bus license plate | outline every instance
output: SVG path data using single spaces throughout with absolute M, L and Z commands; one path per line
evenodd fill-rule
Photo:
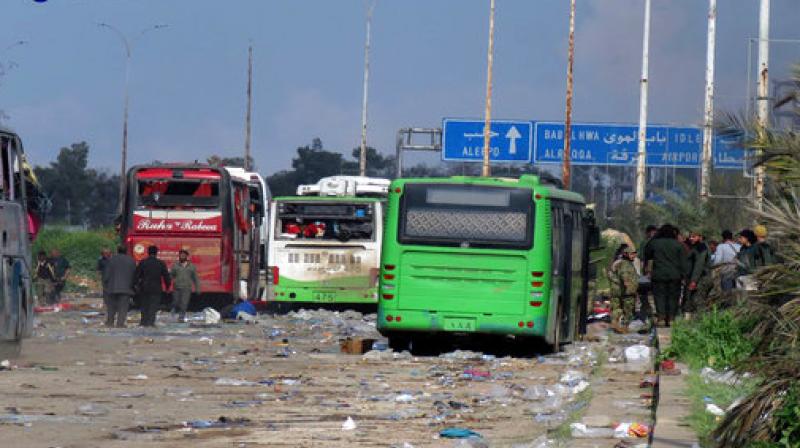
M 313 292 L 312 295 L 312 300 L 322 302 L 333 302 L 335 299 L 335 293 L 331 292 Z
M 444 321 L 444 330 L 448 331 L 463 332 L 470 332 L 475 331 L 475 319 L 450 319 L 446 318 Z

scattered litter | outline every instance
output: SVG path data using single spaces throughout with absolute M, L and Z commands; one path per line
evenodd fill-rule
M 3 360 L 1 361 L 0 362 L 0 370 L 9 370 L 11 369 L 11 365 L 9 360 Z
M 415 401 L 415 397 L 413 395 L 405 393 L 406 394 L 401 394 L 394 398 L 396 402 L 404 403 L 408 403 L 414 401 Z
M 632 363 L 637 363 L 646 362 L 650 360 L 650 347 L 640 344 L 630 346 L 625 349 L 625 358 L 627 362 Z
M 628 324 L 628 330 L 631 332 L 638 332 L 646 328 L 646 324 L 642 321 L 637 319 L 632 321 Z
M 230 378 L 226 378 L 222 377 L 224 378 L 219 378 L 215 380 L 214 384 L 220 386 L 258 386 L 259 383 L 251 381 L 240 379 Z
M 587 438 L 591 439 L 598 438 L 612 438 L 614 435 L 614 430 L 610 428 L 591 428 L 584 424 L 580 423 L 572 423 L 570 426 L 572 438 Z
M 211 325 L 220 323 L 221 317 L 218 311 L 212 308 L 205 308 L 202 313 L 203 313 L 203 323 Z
M 719 372 L 710 367 L 706 367 L 701 370 L 700 375 L 706 383 L 711 382 L 724 383 L 722 384 L 733 385 L 739 381 L 739 377 L 734 371 L 730 370 Z
M 358 427 L 357 426 L 355 422 L 352 418 L 348 416 L 347 420 L 342 424 L 342 430 L 345 431 L 349 431 L 354 430 Z
M 93 416 L 91 417 L 99 416 L 103 416 L 108 414 L 110 410 L 104 407 L 90 403 L 88 404 L 82 405 L 77 409 L 78 414 L 86 416 Z
M 444 438 L 457 439 L 470 438 L 475 437 L 479 438 L 483 437 L 480 434 L 469 429 L 453 427 L 454 428 L 447 428 L 440 431 L 439 435 Z
M 144 374 L 136 374 L 138 375 L 133 375 L 128 377 L 129 380 L 141 381 L 149 379 L 148 378 L 148 376 Z
M 716 416 L 721 417 L 725 415 L 726 411 L 722 409 L 718 406 L 715 404 L 711 403 L 707 403 L 705 407 L 705 410 L 709 413 Z
M 145 396 L 146 396 L 146 394 L 142 392 L 124 392 L 122 393 L 116 394 L 116 397 L 121 398 L 141 398 Z
M 614 428 L 613 435 L 616 438 L 643 438 L 648 436 L 650 431 L 649 427 L 645 424 L 625 422 L 627 423 L 621 423 Z

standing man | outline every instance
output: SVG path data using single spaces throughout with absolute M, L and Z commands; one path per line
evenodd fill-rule
M 721 235 L 723 241 L 717 245 L 713 258 L 716 275 L 719 279 L 719 286 L 722 291 L 729 291 L 734 289 L 738 270 L 737 261 L 737 256 L 741 248 L 741 245 L 733 241 L 733 233 L 729 230 L 724 230 Z
M 688 265 L 686 289 L 684 293 L 683 311 L 689 318 L 697 309 L 697 300 L 701 297 L 699 291 L 705 288 L 699 288 L 701 282 L 705 280 L 709 274 L 710 258 L 709 251 L 700 233 L 695 231 L 690 233 L 688 240 L 690 250 L 688 258 Z
M 200 282 L 196 271 L 196 267 L 189 261 L 189 252 L 183 248 L 179 253 L 179 260 L 173 264 L 170 273 L 173 280 L 173 309 L 179 313 L 178 322 L 186 322 L 185 316 L 191 296 L 193 287 L 196 294 L 200 294 Z
M 754 227 L 753 231 L 756 237 L 757 241 L 755 245 L 756 249 L 755 257 L 756 266 L 761 267 L 770 265 L 774 263 L 774 251 L 770 244 L 767 241 L 767 228 L 763 225 L 758 225 Z
M 612 315 L 612 329 L 618 333 L 626 333 L 628 326 L 633 319 L 637 293 L 639 276 L 636 271 L 634 264 L 636 253 L 632 248 L 626 245 L 622 252 L 621 257 L 613 263 L 610 270 Z
M 138 292 L 140 295 L 141 317 L 140 326 L 145 327 L 154 327 L 158 310 L 165 286 L 168 287 L 171 281 L 170 275 L 164 262 L 157 258 L 158 250 L 157 246 L 149 246 L 147 250 L 148 252 L 148 257 L 140 262 L 136 269 L 135 276 L 135 282 L 138 287 Z
M 109 306 L 108 301 L 109 300 L 107 284 L 104 274 L 107 267 L 109 261 L 112 255 L 111 250 L 107 248 L 103 248 L 101 251 L 101 255 L 98 259 L 96 269 L 102 285 L 103 300 L 107 310 L 108 310 Z
M 665 224 L 659 230 L 656 236 L 647 246 L 646 258 L 650 267 L 653 294 L 656 302 L 657 324 L 669 327 L 677 315 L 683 280 L 688 269 L 684 246 L 677 240 L 678 232 L 676 228 L 669 224 Z
M 640 278 L 638 295 L 640 304 L 640 311 L 639 318 L 644 322 L 649 322 L 652 318 L 652 308 L 650 304 L 650 294 L 652 291 L 652 284 L 646 276 L 641 276 Z M 647 258 L 647 246 L 657 233 L 658 229 L 655 225 L 647 225 L 645 232 L 645 240 L 638 246 L 638 253 L 641 260 L 641 264 L 643 273 L 647 272 L 648 261 Z
M 48 258 L 45 251 L 39 251 L 37 255 L 37 262 L 34 281 L 36 286 L 37 301 L 39 306 L 44 306 L 50 304 L 52 300 L 54 275 L 54 272 L 52 264 Z
M 62 298 L 61 294 L 64 288 L 71 269 L 69 262 L 66 258 L 62 256 L 59 250 L 54 248 L 51 252 L 51 257 L 50 261 L 53 267 L 54 273 L 54 285 L 53 300 L 54 304 L 60 303 Z
M 108 297 L 106 301 L 106 310 L 107 314 L 106 323 L 107 328 L 116 325 L 117 328 L 124 328 L 126 324 L 128 309 L 130 301 L 133 296 L 136 270 L 136 264 L 132 257 L 127 254 L 127 249 L 124 245 L 120 245 L 117 250 L 117 254 L 106 261 L 103 273 L 103 278 L 104 290 Z

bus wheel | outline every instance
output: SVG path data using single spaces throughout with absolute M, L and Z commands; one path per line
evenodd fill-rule
M 389 346 L 393 351 L 400 352 L 409 350 L 411 340 L 409 336 L 401 334 L 393 334 L 388 337 L 389 341 Z
M 14 358 L 18 357 L 20 355 L 22 346 L 22 340 L 18 339 L 16 340 L 12 340 L 0 341 L 0 360 Z

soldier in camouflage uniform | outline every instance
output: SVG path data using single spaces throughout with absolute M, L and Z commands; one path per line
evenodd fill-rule
M 634 318 L 635 306 L 639 284 L 639 277 L 633 263 L 636 253 L 634 249 L 630 247 L 626 247 L 623 251 L 622 256 L 611 265 L 610 272 L 612 319 L 612 328 L 618 332 L 623 332 L 627 331 L 627 327 Z

